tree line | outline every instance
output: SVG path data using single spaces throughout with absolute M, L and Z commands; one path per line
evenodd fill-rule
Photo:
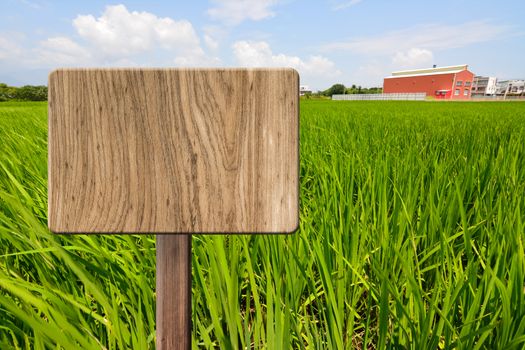
M 351 87 L 345 87 L 345 85 L 337 83 L 333 85 L 328 89 L 321 92 L 322 95 L 327 96 L 331 96 L 337 94 L 377 94 L 382 93 L 383 90 L 382 87 L 378 87 L 364 88 L 360 86 L 356 86 L 354 83 Z
M 0 83 L 0 102 L 13 100 L 16 101 L 47 101 L 48 91 L 47 86 L 42 85 L 38 86 L 26 85 L 21 87 L 17 87 L 9 86 L 3 83 Z
M 20 87 L 13 87 L 3 83 L 0 83 L 0 102 L 12 100 L 19 101 L 47 101 L 48 87 L 43 85 L 37 86 L 28 85 Z M 364 88 L 360 86 L 353 85 L 350 87 L 345 87 L 345 85 L 338 83 L 323 91 L 319 91 L 312 95 L 323 96 L 327 96 L 329 97 L 335 94 L 373 94 L 382 93 L 382 88 L 378 87 Z

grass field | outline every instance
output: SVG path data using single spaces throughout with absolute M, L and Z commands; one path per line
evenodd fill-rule
M 525 344 L 525 103 L 338 102 L 328 101 L 301 101 L 301 223 L 299 232 L 288 236 L 193 236 L 193 347 L 229 349 L 253 348 L 292 349 L 408 348 L 413 349 L 522 349 Z M 0 108 L 0 349 L 154 349 L 155 305 L 155 236 L 56 236 L 48 232 L 46 222 L 47 124 L 45 103 L 1 103 Z

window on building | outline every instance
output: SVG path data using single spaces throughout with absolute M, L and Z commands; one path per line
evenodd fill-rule
M 469 89 L 465 89 L 464 92 L 464 96 L 468 96 L 469 94 Z
M 466 81 L 465 84 L 465 86 L 470 86 L 471 84 L 471 82 L 470 81 Z
M 456 86 L 462 86 L 462 81 L 457 81 L 456 84 Z
M 454 95 L 456 96 L 460 95 L 460 89 L 456 89 Z

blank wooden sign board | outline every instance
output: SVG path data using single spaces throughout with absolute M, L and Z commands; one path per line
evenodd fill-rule
M 157 233 L 157 345 L 160 350 L 190 347 L 190 254 L 192 233 L 287 233 L 295 231 L 298 225 L 298 162 L 299 156 L 298 73 L 291 69 L 59 69 L 49 75 L 49 194 L 49 228 L 56 233 Z

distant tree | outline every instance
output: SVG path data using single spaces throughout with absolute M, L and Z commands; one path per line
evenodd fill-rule
M 5 101 L 8 99 L 6 95 L 7 85 L 2 83 L 0 83 L 0 102 Z
M 371 87 L 373 88 L 369 88 L 367 93 L 372 94 L 379 94 L 383 92 L 383 91 L 382 87 Z
M 363 87 L 353 84 L 351 87 L 346 89 L 346 94 L 371 94 L 382 93 L 382 88 L 380 87 L 363 88 Z
M 13 99 L 17 88 L 11 87 L 3 83 L 0 83 L 0 101 L 7 101 Z
M 48 90 L 47 86 L 37 86 L 27 85 L 19 88 L 10 86 L 4 83 L 0 83 L 0 101 L 18 100 L 25 101 L 47 101 Z
M 27 85 L 21 87 L 17 89 L 14 95 L 15 100 L 16 99 L 30 101 L 47 101 L 47 95 L 48 91 L 46 86 L 35 86 Z
M 351 87 L 346 89 L 346 94 L 357 94 L 357 88 L 355 84 L 352 84 Z
M 328 89 L 323 92 L 323 94 L 326 96 L 331 96 L 335 94 L 344 94 L 345 92 L 345 86 L 342 84 L 338 83 L 333 85 Z

